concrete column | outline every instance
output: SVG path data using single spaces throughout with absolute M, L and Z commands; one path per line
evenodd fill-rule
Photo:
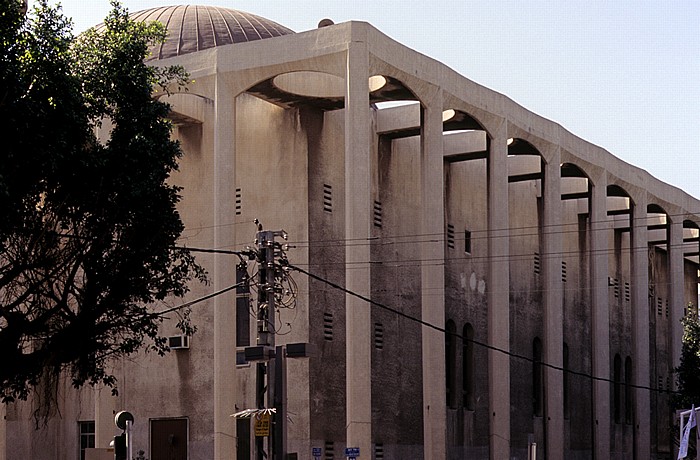
M 507 128 L 504 120 L 497 130 L 491 133 L 487 163 L 488 213 L 488 280 L 487 291 L 488 313 L 488 344 L 500 350 L 510 351 L 509 321 L 510 317 L 509 292 L 509 223 L 508 200 L 507 145 Z M 510 357 L 504 352 L 488 349 L 489 431 L 490 460 L 510 459 Z
M 421 199 L 421 235 L 444 235 L 444 171 L 442 125 L 442 93 L 439 89 L 432 100 L 426 101 L 421 113 L 421 154 L 420 177 Z M 446 411 L 445 388 L 445 339 L 444 334 L 434 329 L 422 326 L 422 357 L 424 452 L 424 459 L 446 459 Z M 444 262 L 444 238 L 428 238 L 421 245 L 421 284 L 422 320 L 444 330 L 445 321 Z
M 645 192 L 640 191 L 639 196 L 635 197 L 631 215 L 631 263 L 632 285 L 632 350 L 633 384 L 639 387 L 634 389 L 634 451 L 636 459 L 649 459 L 651 446 L 650 441 L 651 432 L 650 425 L 650 393 L 646 388 L 650 386 L 650 352 L 649 327 L 648 272 L 647 202 Z
M 542 254 L 544 282 L 544 330 L 544 361 L 558 368 L 563 368 L 563 314 L 562 265 L 561 180 L 560 151 L 557 149 L 546 164 L 542 161 L 543 177 L 542 184 L 543 216 L 542 239 L 543 243 Z M 563 374 L 560 370 L 545 366 L 544 371 L 545 386 L 546 452 L 548 458 L 564 458 Z
M 117 409 L 117 398 L 113 396 L 109 387 L 97 386 L 93 387 L 94 394 L 95 448 L 107 448 L 115 435 L 122 431 L 117 429 L 114 422 L 114 418 L 117 411 L 122 409 Z
M 599 459 L 607 459 L 610 455 L 610 432 L 611 428 L 610 401 L 610 337 L 609 330 L 610 324 L 608 294 L 608 244 L 609 226 L 607 220 L 607 179 L 604 173 L 590 186 L 589 215 L 590 228 L 591 300 L 592 305 L 591 316 L 591 351 L 593 376 L 597 378 L 592 381 L 593 438 L 594 458 Z
M 6 417 L 6 413 L 7 405 L 0 402 L 0 460 L 7 460 L 7 449 L 8 451 L 7 440 L 6 426 L 7 424 Z
M 371 224 L 370 115 L 368 86 L 369 70 L 368 50 L 364 42 L 352 42 L 349 46 L 347 57 L 345 112 L 345 239 L 350 242 L 346 247 L 346 288 L 354 292 L 370 298 L 370 250 L 369 241 Z M 370 304 L 352 295 L 346 295 L 346 373 L 347 447 L 360 447 L 360 458 L 372 459 L 371 428 L 371 327 Z
M 237 399 L 236 370 L 236 342 L 235 289 L 225 294 L 214 297 L 214 459 L 219 460 L 234 458 L 236 451 L 236 431 L 235 420 L 229 415 L 234 413 Z M 235 243 L 235 226 L 231 224 L 235 215 L 235 95 L 223 76 L 217 75 L 215 91 L 214 173 L 214 186 L 213 195 L 215 215 L 214 220 L 214 237 L 213 248 L 232 247 Z M 213 290 L 219 290 L 235 284 L 235 265 L 236 259 L 229 255 L 214 254 L 214 269 Z
M 681 322 L 683 315 L 685 306 L 684 291 L 684 268 L 683 245 L 683 215 L 678 215 L 673 218 L 668 226 L 668 248 L 669 278 L 670 282 L 669 291 L 670 315 L 670 347 L 672 360 L 671 365 L 673 369 L 680 365 L 680 360 L 683 328 Z M 676 382 L 674 377 L 672 385 L 674 390 L 676 389 Z

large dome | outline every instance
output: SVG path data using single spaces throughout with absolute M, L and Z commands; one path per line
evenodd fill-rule
M 231 9 L 212 6 L 188 5 L 160 7 L 135 12 L 130 14 L 131 18 L 138 21 L 158 21 L 164 24 L 167 30 L 167 37 L 164 43 L 153 47 L 151 59 L 162 59 L 194 52 L 223 45 L 252 41 L 294 33 L 294 31 L 270 20 L 248 13 Z

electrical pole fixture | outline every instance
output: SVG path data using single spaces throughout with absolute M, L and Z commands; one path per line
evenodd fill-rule
M 310 357 L 312 344 L 306 343 L 288 344 L 277 346 L 275 342 L 275 336 L 283 326 L 280 315 L 281 309 L 292 309 L 296 307 L 296 285 L 291 276 L 291 271 L 286 254 L 289 245 L 278 241 L 277 238 L 287 241 L 289 235 L 283 230 L 265 231 L 256 218 L 257 231 L 255 241 L 255 248 L 247 248 L 241 254 L 258 263 L 257 279 L 251 279 L 252 283 L 257 289 L 257 299 L 255 311 L 257 337 L 255 346 L 246 347 L 244 353 L 246 362 L 256 362 L 256 408 L 244 410 L 232 415 L 237 418 L 250 417 L 273 417 L 271 436 L 256 436 L 254 459 L 259 460 L 286 460 L 286 425 L 287 421 L 286 398 L 286 358 Z M 245 265 L 245 261 L 241 257 L 241 264 Z M 291 327 L 287 322 L 286 327 Z

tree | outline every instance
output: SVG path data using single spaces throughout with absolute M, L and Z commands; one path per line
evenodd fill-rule
M 677 391 L 673 398 L 672 404 L 674 410 L 688 410 L 694 405 L 700 405 L 700 321 L 696 313 L 685 316 L 682 321 L 684 330 L 682 341 L 682 346 L 680 362 L 679 366 L 675 369 L 677 385 Z M 679 420 L 675 417 L 673 425 L 673 439 L 679 442 L 677 437 Z M 696 447 L 691 435 L 691 440 L 689 448 L 690 458 L 695 457 Z M 690 305 L 689 310 L 693 311 Z
M 676 409 L 689 409 L 693 404 L 700 405 L 700 321 L 696 315 L 687 315 L 682 321 L 684 329 L 680 362 L 680 366 L 675 369 L 678 391 L 674 400 L 674 405 Z
M 68 375 L 75 386 L 100 383 L 115 387 L 116 380 L 107 367 L 111 358 L 132 354 L 146 345 L 163 354 L 168 349 L 158 330 L 162 319 L 152 308 L 153 303 L 185 294 L 192 279 L 205 280 L 205 273 L 187 250 L 175 248 L 184 226 L 176 209 L 181 190 L 167 182 L 182 153 L 177 142 L 170 140 L 169 107 L 151 97 L 155 89 L 186 84 L 185 70 L 175 67 L 157 68 L 144 65 L 150 43 L 165 40 L 164 28 L 158 23 L 135 23 L 115 0 L 101 30 L 92 29 L 75 38 L 68 20 L 42 0 L 30 16 L 23 15 L 18 0 L 0 0 L 0 153 L 0 357 L 0 395 L 5 402 L 27 397 L 32 389 L 42 388 L 42 411 L 51 410 L 56 381 L 61 374 Z M 99 141 L 94 133 L 102 125 L 110 130 L 108 139 Z M 186 332 L 191 332 L 186 310 L 177 325 Z

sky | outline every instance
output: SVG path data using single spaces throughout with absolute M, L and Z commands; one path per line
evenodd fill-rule
M 700 199 L 700 0 L 434 0 L 430 1 L 366 0 L 343 1 L 321 0 L 192 0 L 197 4 L 210 4 L 244 11 L 268 18 L 298 32 L 316 28 L 320 19 L 329 18 L 338 23 L 352 20 L 368 22 L 391 38 L 447 65 L 467 78 L 509 97 L 529 110 L 558 123 L 571 132 Z M 75 32 L 79 32 L 102 21 L 110 8 L 108 0 L 61 0 L 64 14 L 73 19 Z M 157 6 L 185 3 L 177 0 L 122 0 L 122 4 L 133 12 Z

